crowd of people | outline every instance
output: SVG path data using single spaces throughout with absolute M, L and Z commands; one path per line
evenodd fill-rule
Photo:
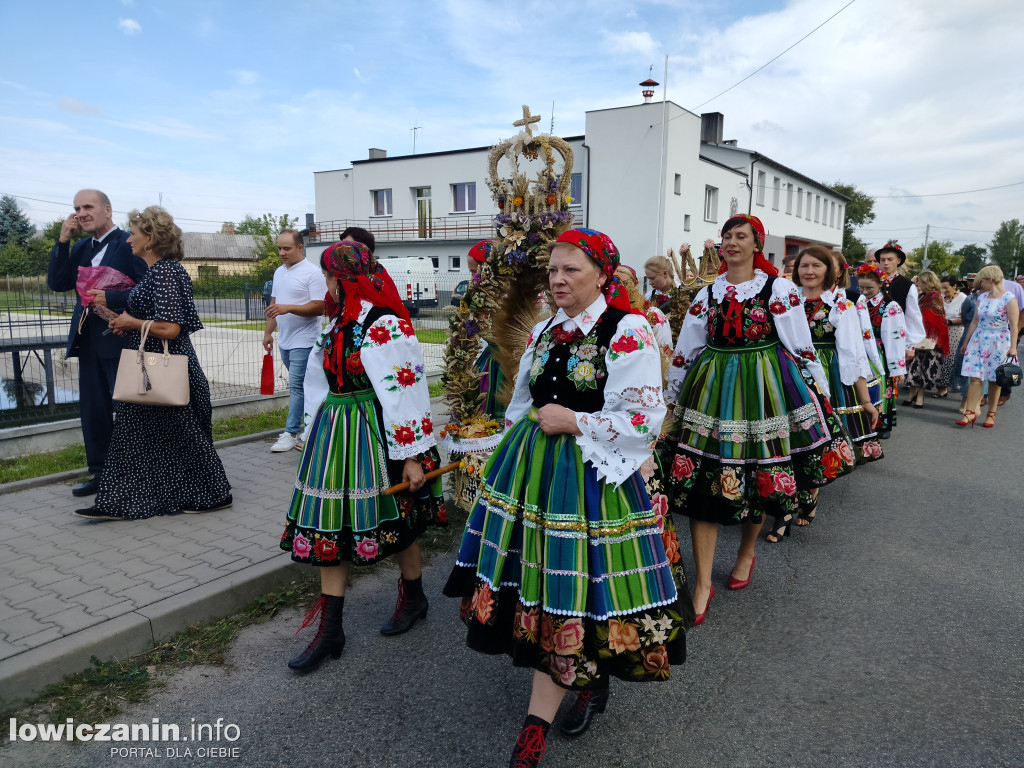
M 974 424 L 988 381 L 986 426 L 993 426 L 1001 393 L 996 369 L 1015 353 L 1023 304 L 1005 284 L 998 266 L 984 267 L 975 278 L 977 293 L 959 294 L 957 278 L 922 271 L 913 283 L 899 272 L 906 254 L 892 241 L 854 271 L 838 253 L 817 245 L 800 249 L 782 277 L 764 255 L 766 230 L 755 216 L 736 215 L 721 227 L 721 271 L 694 295 L 675 341 L 663 311 L 678 285 L 664 262 L 646 262 L 653 292 L 646 298 L 608 235 L 582 227 L 561 233 L 551 251 L 547 274 L 552 313 L 535 325 L 516 371 L 499 372 L 490 354 L 476 362 L 493 401 L 500 375 L 515 381 L 508 406 L 491 404 L 506 428 L 483 471 L 444 594 L 457 600 L 469 647 L 533 670 L 529 705 L 509 765 L 536 767 L 544 756 L 548 732 L 567 691 L 574 696 L 559 730 L 579 737 L 608 705 L 611 681 L 662 682 L 686 659 L 686 632 L 707 621 L 715 594 L 712 569 L 720 526 L 740 526 L 740 543 L 727 585 L 734 592 L 753 582 L 758 540 L 780 546 L 795 528 L 813 523 L 822 489 L 863 465 L 883 458 L 882 443 L 896 425 L 898 389 L 907 390 L 906 404 L 922 408 L 924 395 L 961 394 L 960 425 Z M 385 637 L 410 631 L 427 613 L 419 538 L 427 528 L 448 524 L 422 353 L 407 311 L 365 230 L 351 230 L 322 254 L 315 276 L 296 233 L 285 231 L 263 345 L 272 350 L 274 327 L 290 376 L 289 424 L 273 450 L 302 449 L 280 546 L 294 561 L 319 567 L 321 593 L 302 626 L 317 624 L 313 638 L 287 666 L 307 674 L 344 650 L 343 614 L 349 569 L 394 557 L 400 569 L 396 606 L 379 630 Z M 116 371 L 102 361 L 138 344 L 149 320 L 144 350 L 187 355 L 190 403 L 179 407 L 119 403 L 105 445 L 90 452 L 97 504 L 75 514 L 91 520 L 137 519 L 162 514 L 219 510 L 232 504 L 229 484 L 212 442 L 209 388 L 188 336 L 202 328 L 181 258 L 181 233 L 165 210 L 155 207 L 130 214 L 130 235 L 112 234 L 109 200 L 96 190 L 82 190 L 67 235 L 78 225 L 94 237 L 72 248 L 60 241 L 51 256 L 50 287 L 66 290 L 78 266 L 116 262 L 138 278 L 130 292 L 95 297 L 116 314 L 105 322 L 89 308 L 68 342 L 80 352 L 84 395 L 110 400 Z M 695 579 L 689 586 L 672 514 L 688 518 Z M 481 242 L 469 256 L 485 263 L 491 246 Z M 105 440 L 87 431 L 87 445 Z

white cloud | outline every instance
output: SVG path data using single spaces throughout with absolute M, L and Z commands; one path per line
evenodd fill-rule
M 142 29 L 139 23 L 132 19 L 119 18 L 118 23 L 118 29 L 124 33 L 124 34 L 129 36 L 141 33 Z
M 58 107 L 63 110 L 80 114 L 100 114 L 101 112 L 98 108 L 94 106 L 69 97 L 62 97 L 58 102 Z
M 130 122 L 110 121 L 113 125 L 131 130 L 144 132 L 171 138 L 208 140 L 219 139 L 218 135 L 201 129 L 175 118 L 159 118 L 155 121 L 143 120 Z
M 366 83 L 366 79 L 363 76 L 360 71 L 357 67 L 353 67 L 353 72 L 358 80 L 362 83 Z
M 241 86 L 247 86 L 254 85 L 260 78 L 259 73 L 250 70 L 238 69 L 236 70 L 231 70 L 230 73 L 235 79 L 236 83 Z
M 637 55 L 645 58 L 642 63 L 648 63 L 648 59 L 652 60 L 659 56 L 661 48 L 648 32 L 605 32 L 605 45 L 613 52 L 624 55 Z

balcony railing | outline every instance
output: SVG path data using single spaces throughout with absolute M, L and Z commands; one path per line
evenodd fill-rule
M 492 216 L 483 215 L 455 215 L 418 219 L 377 218 L 365 220 L 333 220 L 316 222 L 316 241 L 336 241 L 347 227 L 360 227 L 372 233 L 378 242 L 405 242 L 414 241 L 477 240 L 495 237 L 495 227 Z

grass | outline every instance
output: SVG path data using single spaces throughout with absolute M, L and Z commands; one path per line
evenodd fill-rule
M 279 609 L 309 605 L 320 593 L 320 583 L 316 573 L 311 573 L 307 578 L 293 581 L 280 591 L 261 595 L 250 602 L 241 612 L 229 617 L 192 625 L 168 640 L 141 654 L 122 660 L 101 661 L 93 656 L 90 667 L 46 688 L 30 700 L 0 713 L 0 723 L 14 717 L 24 722 L 40 722 L 45 718 L 56 725 L 71 717 L 77 722 L 94 723 L 108 722 L 128 704 L 148 701 L 151 693 L 165 684 L 164 678 L 175 671 L 195 665 L 227 665 L 226 656 L 232 642 L 244 629 L 269 621 Z M 446 528 L 430 527 L 418 540 L 426 555 L 450 550 L 461 537 L 468 512 L 449 504 L 449 523 Z M 353 581 L 387 566 L 383 564 L 351 570 Z
M 84 445 L 72 445 L 56 451 L 32 454 L 21 457 L 0 459 L 0 484 L 38 477 L 70 470 L 80 469 L 84 472 L 87 467 Z M 287 420 L 287 408 L 243 416 L 234 416 L 213 420 L 213 440 L 222 440 L 282 428 Z
M 450 333 L 444 329 L 416 329 L 415 333 L 418 340 L 422 343 L 445 343 Z

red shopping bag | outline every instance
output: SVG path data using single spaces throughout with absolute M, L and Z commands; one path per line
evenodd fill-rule
M 274 365 L 273 356 L 270 352 L 264 355 L 261 376 L 260 395 L 274 395 Z

